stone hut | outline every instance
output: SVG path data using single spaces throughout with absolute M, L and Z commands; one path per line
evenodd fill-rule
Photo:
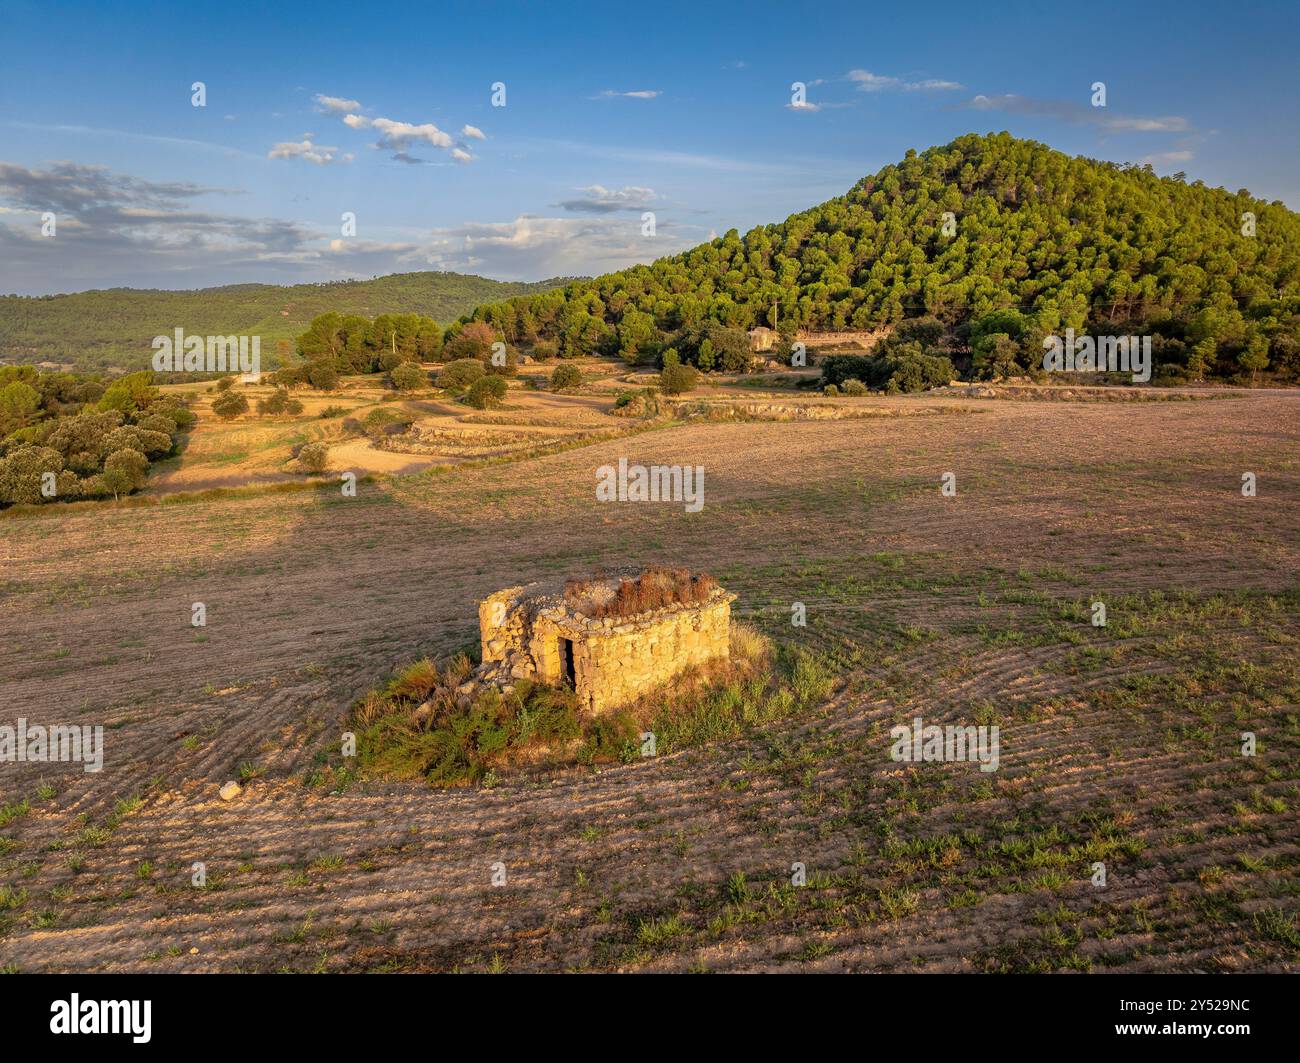
M 626 576 L 584 582 L 582 599 L 560 587 L 537 584 L 507 588 L 488 596 L 479 606 L 482 652 L 478 680 L 500 686 L 525 678 L 551 685 L 573 687 L 587 713 L 595 715 L 614 710 L 691 666 L 729 657 L 730 607 L 736 596 L 710 583 L 705 590 L 683 596 L 688 600 L 671 600 L 657 608 L 629 614 L 590 605 L 614 599 L 621 583 L 630 582 Z

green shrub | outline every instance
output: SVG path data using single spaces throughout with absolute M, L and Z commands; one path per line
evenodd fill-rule
M 64 469 L 64 458 L 58 450 L 48 447 L 22 446 L 12 451 L 0 461 L 0 503 L 13 504 L 17 503 L 36 504 L 49 500 L 41 493 L 46 472 L 54 473 L 57 481 Z
M 414 415 L 400 410 L 380 407 L 370 410 L 359 425 L 353 421 L 344 423 L 358 426 L 360 431 L 373 441 L 378 441 L 386 437 L 405 433 L 414 421 Z
M 948 384 L 956 376 L 956 370 L 947 356 L 926 354 L 916 341 L 889 346 L 888 353 L 881 355 L 834 355 L 826 357 L 822 363 L 822 384 L 841 387 L 850 379 L 858 380 L 868 387 L 882 389 L 893 392 L 914 392 Z
M 419 365 L 409 362 L 403 362 L 392 369 L 390 373 L 390 379 L 394 387 L 400 391 L 412 391 L 429 386 L 429 376 Z
M 101 481 L 105 489 L 113 493 L 115 499 L 124 494 L 128 494 L 142 486 L 145 480 L 149 464 L 145 455 L 137 450 L 126 448 L 110 454 L 105 460 Z
M 315 361 L 307 369 L 307 379 L 312 386 L 320 390 L 330 391 L 336 389 L 339 383 L 339 374 L 332 364 L 324 361 Z
M 227 390 L 212 401 L 212 411 L 223 420 L 232 420 L 248 412 L 250 407 L 246 395 Z
M 633 716 L 626 712 L 614 712 L 595 717 L 586 725 L 583 743 L 578 752 L 578 761 L 589 764 L 599 760 L 629 763 L 640 757 L 640 728 Z
M 698 385 L 700 374 L 693 366 L 677 364 L 666 365 L 661 372 L 659 385 L 664 393 L 670 395 L 681 394 L 692 390 Z
M 478 409 L 487 409 L 500 404 L 507 392 L 507 385 L 505 379 L 498 375 L 486 375 L 476 380 L 471 384 L 465 397 L 465 401 L 470 405 Z
M 328 448 L 326 444 L 318 442 L 304 444 L 298 451 L 297 458 L 300 465 L 305 472 L 312 473 L 321 473 L 326 469 L 328 458 Z
M 614 411 L 624 416 L 641 416 L 648 417 L 657 416 L 661 410 L 658 398 L 658 387 L 647 387 L 637 391 L 623 391 L 617 395 L 614 405 Z
M 464 391 L 486 374 L 483 362 L 476 358 L 463 358 L 448 363 L 438 374 L 436 382 L 438 387 L 454 392 Z
M 296 415 L 302 412 L 303 407 L 301 402 L 290 397 L 288 390 L 283 387 L 277 387 L 270 397 L 257 400 L 256 408 L 258 413 L 276 415 L 285 414 Z
M 150 412 L 154 411 L 172 421 L 176 430 L 183 430 L 193 426 L 197 419 L 197 415 L 191 410 L 182 405 L 178 405 L 175 400 L 170 398 L 150 406 Z
M 467 662 L 458 670 L 454 660 L 441 676 L 430 677 L 442 690 L 434 690 L 426 683 L 421 691 L 405 692 L 395 681 L 359 701 L 353 710 L 353 723 L 358 735 L 358 763 L 363 772 L 398 778 L 424 778 L 434 785 L 465 785 L 482 781 L 492 769 L 528 747 L 563 746 L 583 735 L 576 696 L 572 691 L 553 689 L 521 680 L 507 696 L 489 687 L 466 706 L 449 694 L 468 669 Z M 422 715 L 417 706 L 431 693 L 439 708 L 434 714 Z
M 137 427 L 143 431 L 163 434 L 174 440 L 178 430 L 177 421 L 163 413 L 151 413 L 137 420 Z
M 577 366 L 564 364 L 557 367 L 553 372 L 550 379 L 550 387 L 552 391 L 559 392 L 574 389 L 582 383 L 582 372 Z
M 928 355 L 921 352 L 918 345 L 909 344 L 896 349 L 889 357 L 892 367 L 887 384 L 895 384 L 900 391 L 907 393 L 916 392 L 949 384 L 957 374 L 951 361 L 945 356 Z

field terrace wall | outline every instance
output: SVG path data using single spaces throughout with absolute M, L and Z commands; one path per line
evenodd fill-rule
M 729 657 L 730 607 L 736 596 L 717 588 L 704 602 L 691 605 L 677 604 L 625 618 L 593 619 L 572 609 L 558 590 L 535 584 L 501 590 L 479 603 L 482 654 L 478 681 L 505 687 L 515 680 L 529 679 L 550 685 L 573 685 L 586 712 L 596 716 L 627 704 L 642 693 L 680 674 L 686 668 Z

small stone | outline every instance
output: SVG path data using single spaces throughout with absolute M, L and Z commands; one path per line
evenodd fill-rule
M 240 784 L 232 780 L 227 782 L 220 788 L 219 795 L 222 800 L 229 801 L 240 795 L 242 791 Z

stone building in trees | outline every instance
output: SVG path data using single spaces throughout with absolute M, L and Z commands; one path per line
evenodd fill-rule
M 773 349 L 780 335 L 774 330 L 765 326 L 758 326 L 749 330 L 747 334 L 752 352 L 765 352 Z

